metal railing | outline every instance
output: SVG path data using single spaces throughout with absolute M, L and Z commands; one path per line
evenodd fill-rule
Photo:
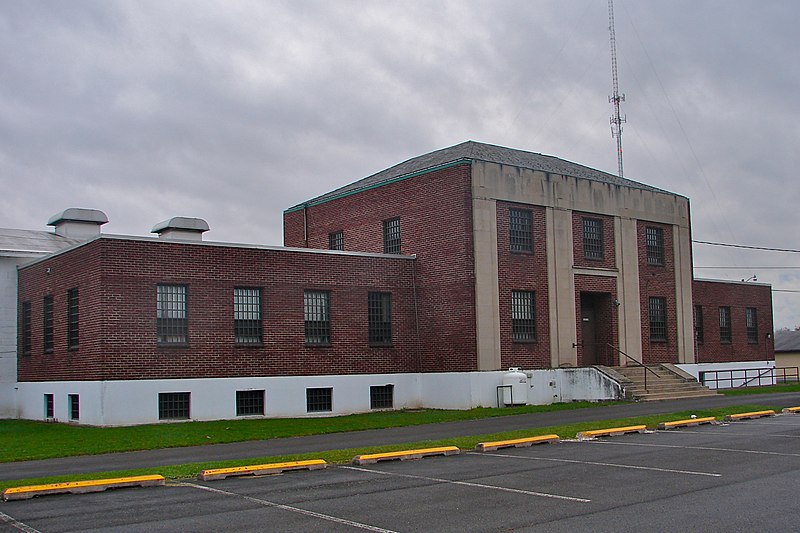
M 800 368 L 796 367 L 762 367 L 754 368 L 703 371 L 699 372 L 699 383 L 714 389 L 737 388 L 768 386 L 783 383 L 800 383 Z
M 606 343 L 608 347 L 625 357 L 628 362 L 632 362 L 636 366 L 640 366 L 643 368 L 644 386 L 645 391 L 649 390 L 647 389 L 647 373 L 650 372 L 659 379 L 662 378 L 656 372 L 642 363 L 625 353 L 625 352 L 609 343 Z

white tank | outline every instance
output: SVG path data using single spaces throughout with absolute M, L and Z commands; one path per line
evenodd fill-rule
M 527 375 L 518 368 L 512 367 L 503 377 L 503 403 L 506 405 L 518 405 L 527 403 L 527 398 L 528 380 Z

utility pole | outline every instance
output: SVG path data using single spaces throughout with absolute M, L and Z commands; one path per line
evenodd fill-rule
M 609 97 L 609 102 L 613 104 L 614 113 L 610 119 L 612 137 L 616 139 L 617 147 L 618 169 L 618 174 L 619 178 L 623 178 L 622 124 L 626 122 L 626 117 L 620 114 L 620 103 L 625 101 L 625 95 L 619 93 L 619 88 L 616 49 L 615 27 L 613 5 L 613 0 L 609 0 L 608 4 L 609 14 L 609 24 L 611 55 L 613 91 L 613 95 Z

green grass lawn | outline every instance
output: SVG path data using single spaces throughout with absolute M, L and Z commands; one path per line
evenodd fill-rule
M 231 461 L 219 461 L 154 467 L 143 469 L 4 481 L 0 482 L 0 490 L 16 486 L 74 481 L 85 479 L 98 479 L 149 474 L 160 474 L 169 479 L 181 479 L 194 477 L 204 469 L 229 467 L 309 459 L 323 459 L 332 464 L 350 462 L 355 455 L 448 445 L 457 446 L 463 450 L 471 450 L 480 442 L 527 437 L 555 433 L 564 439 L 573 438 L 579 431 L 643 424 L 652 429 L 661 422 L 686 419 L 693 414 L 699 417 L 713 416 L 719 420 L 729 413 L 757 411 L 776 408 L 771 406 L 749 404 L 732 407 L 680 412 L 676 413 L 598 421 L 489 434 L 459 437 L 441 440 L 414 442 L 385 446 L 324 451 L 319 453 L 247 458 Z M 478 418 L 480 413 L 486 416 L 498 416 L 488 413 L 493 410 L 480 410 L 468 417 L 469 412 L 431 411 L 384 413 L 411 420 L 419 420 L 428 417 L 446 418 L 450 414 L 463 418 Z M 25 439 L 29 438 L 25 433 L 38 434 L 41 426 L 58 427 L 74 430 L 111 430 L 133 432 L 146 426 L 118 428 L 87 428 L 17 421 L 0 421 L 0 429 L 8 422 L 28 424 L 16 427 L 22 431 Z M 184 426 L 188 435 L 191 426 L 208 427 L 213 423 L 187 423 L 155 426 L 163 431 L 178 426 Z M 352 424 L 347 419 L 373 415 L 354 415 L 350 417 L 334 417 L 327 419 L 327 427 L 339 431 L 335 420 L 345 420 L 347 424 Z M 299 422 L 307 419 L 291 419 L 283 422 Z M 85 441 L 95 440 L 98 435 L 90 435 Z M 250 422 L 272 422 L 269 420 L 257 421 L 236 421 L 241 423 Z M 9 439 L 6 435 L 2 435 L 0 443 Z M 533 405 L 518 409 L 526 412 Z
M 789 384 L 785 384 L 770 386 L 752 387 L 748 387 L 720 390 L 719 392 L 727 396 L 762 394 L 770 393 L 793 392 L 800 392 L 800 384 L 796 383 Z
M 22 420 L 0 420 L 0 462 L 4 462 L 141 450 L 225 443 L 322 434 L 476 419 L 536 412 L 546 412 L 613 404 L 622 402 L 593 403 L 589 401 L 538 406 L 525 406 L 506 408 L 479 408 L 468 410 L 447 410 L 387 411 L 341 416 L 318 418 L 254 419 L 172 423 L 117 427 L 96 427 Z

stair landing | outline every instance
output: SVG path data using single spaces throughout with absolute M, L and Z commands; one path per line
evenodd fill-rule
M 678 373 L 663 365 L 648 366 L 645 388 L 644 368 L 640 366 L 612 367 L 606 367 L 621 378 L 620 382 L 624 389 L 626 398 L 638 401 L 649 401 L 701 397 L 716 396 L 717 392 L 702 385 L 689 375 Z

